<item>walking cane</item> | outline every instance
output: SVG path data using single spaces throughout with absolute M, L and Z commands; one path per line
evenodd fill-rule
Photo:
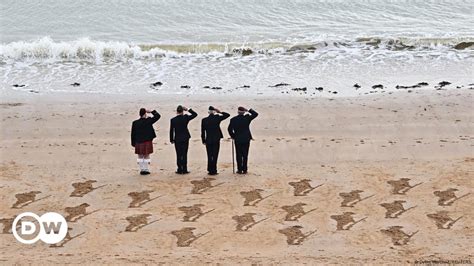
M 233 174 L 235 174 L 235 170 L 234 157 L 234 139 L 232 139 L 232 162 L 233 170 Z

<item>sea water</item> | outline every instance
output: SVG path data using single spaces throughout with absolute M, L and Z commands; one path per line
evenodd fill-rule
M 464 48 L 462 44 L 474 41 L 473 1 L 255 1 L 241 0 L 173 1 L 89 0 L 33 1 L 1 0 L 0 27 L 0 92 L 5 93 L 66 93 L 70 92 L 136 94 L 223 94 L 333 96 L 349 96 L 369 94 L 375 84 L 385 85 L 383 91 L 393 91 L 397 85 L 411 85 L 428 81 L 427 89 L 446 79 L 456 86 L 468 87 L 473 81 L 473 46 Z M 162 86 L 149 86 L 156 81 L 162 82 Z M 277 83 L 286 83 L 291 85 L 271 87 Z M 77 81 L 81 86 L 70 86 Z M 14 83 L 25 87 L 13 87 Z M 355 88 L 356 82 L 362 88 Z

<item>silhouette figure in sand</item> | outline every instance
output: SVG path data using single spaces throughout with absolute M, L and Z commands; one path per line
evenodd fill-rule
M 455 192 L 459 190 L 455 188 L 449 188 L 443 191 L 433 191 L 434 195 L 438 197 L 438 205 L 441 206 L 450 206 L 456 201 L 469 195 L 470 193 L 465 194 L 459 197 L 458 198 L 455 194 Z
M 31 192 L 16 194 L 15 196 L 17 200 L 12 206 L 11 208 L 21 208 L 39 200 L 36 200 L 36 195 L 40 194 L 42 192 L 40 191 L 29 191 Z
M 414 185 L 410 185 L 409 183 L 410 179 L 408 178 L 402 178 L 398 180 L 391 180 L 387 181 L 388 184 L 392 186 L 392 194 L 394 194 L 403 195 L 411 189 L 417 186 L 422 184 L 423 183 L 418 183 Z
M 308 210 L 310 211 L 306 212 L 305 213 L 303 206 L 305 206 L 308 204 L 300 202 L 293 205 L 287 205 L 280 207 L 287 212 L 287 215 L 285 217 L 285 221 L 296 221 L 300 218 L 308 213 L 313 211 L 317 209 Z
M 195 204 L 191 206 L 182 206 L 178 208 L 180 211 L 184 212 L 183 222 L 194 222 L 201 217 L 207 213 L 208 213 L 214 210 L 215 209 L 210 210 L 206 212 L 203 212 L 201 208 L 201 207 L 205 206 L 202 204 Z
M 263 221 L 268 219 L 269 218 L 265 218 L 258 221 L 255 221 L 254 216 L 257 214 L 255 213 L 246 213 L 244 214 L 239 216 L 239 215 L 232 216 L 232 219 L 237 222 L 236 231 L 247 231 L 254 226 L 259 223 Z
M 2 218 L 1 217 L 0 222 L 3 226 L 2 234 L 8 234 L 12 233 L 11 231 L 13 224 L 13 222 L 16 217 L 15 215 L 14 217 L 10 218 Z
M 151 221 L 149 224 L 148 219 L 149 217 L 153 215 L 150 214 L 137 214 L 139 215 L 134 215 L 126 217 L 126 219 L 129 223 L 125 229 L 126 232 L 135 232 L 147 225 L 151 224 Z
M 191 192 L 193 194 L 201 194 L 206 191 L 216 186 L 220 185 L 221 184 L 214 185 L 213 187 L 212 182 L 216 179 L 211 177 L 207 177 L 200 180 L 195 180 L 191 181 L 191 183 L 193 186 L 193 188 Z
M 379 205 L 383 207 L 386 209 L 385 218 L 397 218 L 402 214 L 407 211 L 416 207 L 416 206 L 411 207 L 407 209 L 404 208 L 403 203 L 407 203 L 406 202 L 405 200 L 396 200 L 390 203 L 382 203 Z
M 171 234 L 177 237 L 177 246 L 180 247 L 187 247 L 191 245 L 191 244 L 199 238 L 205 235 L 210 232 L 207 232 L 196 236 L 193 232 L 196 228 L 192 227 L 184 227 L 183 229 L 177 230 L 172 231 Z
M 289 182 L 288 184 L 294 188 L 294 196 L 305 196 L 313 190 L 320 186 L 312 187 L 310 183 L 312 181 L 309 179 L 303 179 L 297 182 Z
M 429 214 L 427 214 L 427 217 L 435 221 L 436 225 L 438 229 L 449 229 L 459 220 L 464 216 L 461 216 L 455 219 L 451 218 L 448 214 L 448 211 L 442 210 L 435 213 Z
M 352 216 L 356 213 L 350 212 L 344 212 L 343 214 L 339 215 L 331 215 L 330 218 L 336 221 L 337 224 L 336 227 L 337 230 L 348 230 L 356 224 L 360 222 L 365 220 L 368 217 L 363 218 L 359 220 L 355 221 L 353 217 Z
M 74 222 L 91 213 L 87 213 L 87 212 L 86 208 L 90 206 L 88 203 L 84 203 L 74 207 L 67 207 L 65 208 L 65 212 L 69 214 L 65 217 L 65 218 L 67 222 Z
M 303 228 L 303 227 L 299 225 L 295 225 L 282 229 L 278 230 L 279 233 L 284 234 L 287 238 L 287 244 L 290 245 L 300 245 L 307 238 L 316 232 L 316 230 L 310 232 L 306 234 L 303 233 L 301 229 Z
M 239 193 L 244 197 L 245 201 L 244 202 L 244 206 L 255 206 L 260 202 L 265 199 L 271 196 L 271 195 L 264 197 L 261 196 L 262 189 L 253 189 L 255 190 L 247 191 L 243 191 Z
M 88 181 L 73 183 L 72 185 L 74 189 L 74 190 L 70 195 L 70 197 L 82 197 L 87 194 L 95 190 L 104 186 L 106 185 L 103 185 L 95 188 L 94 189 L 93 184 L 97 182 L 96 180 L 86 180 Z
M 403 226 L 391 226 L 386 229 L 381 229 L 381 232 L 386 235 L 392 238 L 392 243 L 395 245 L 406 245 L 409 241 L 418 231 L 415 232 L 411 234 L 406 233 L 402 230 Z
M 145 191 L 137 192 L 132 192 L 128 193 L 128 197 L 129 195 L 132 199 L 131 203 L 129 204 L 129 208 L 137 208 L 159 197 L 152 198 L 150 197 L 150 193 L 154 192 L 151 190 L 143 190 Z
M 341 207 L 353 207 L 359 202 L 369 198 L 373 196 L 373 195 L 368 196 L 363 198 L 362 199 L 360 195 L 363 191 L 361 190 L 353 190 L 350 192 L 345 192 L 339 193 L 339 195 L 343 200 L 341 203 Z

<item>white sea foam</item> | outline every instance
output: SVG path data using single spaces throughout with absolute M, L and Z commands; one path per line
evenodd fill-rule
M 401 56 L 408 54 L 412 56 L 422 56 L 441 57 L 451 52 L 459 56 L 448 59 L 461 59 L 471 56 L 474 48 L 474 38 L 451 38 L 435 39 L 431 38 L 425 39 L 403 38 L 392 39 L 370 38 L 359 38 L 355 40 L 330 40 L 315 42 L 306 42 L 302 43 L 290 42 L 285 43 L 277 42 L 242 43 L 207 43 L 185 44 L 134 44 L 116 41 L 97 41 L 86 38 L 66 42 L 62 41 L 56 42 L 47 36 L 30 42 L 23 41 L 0 44 L 0 60 L 5 63 L 14 61 L 37 62 L 45 62 L 84 61 L 102 63 L 131 60 L 150 60 L 165 57 L 179 58 L 187 56 L 218 57 L 246 56 L 265 55 L 269 56 L 284 55 L 292 55 L 301 53 L 312 54 L 313 58 L 331 54 L 328 59 L 341 58 L 345 56 L 353 56 L 359 53 L 368 59 L 383 54 L 388 56 L 392 55 Z M 459 43 L 473 44 L 463 49 L 454 49 Z

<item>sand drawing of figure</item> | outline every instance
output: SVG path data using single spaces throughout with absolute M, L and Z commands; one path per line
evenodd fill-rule
M 65 211 L 67 214 L 65 218 L 67 222 L 75 222 L 84 217 L 87 215 L 91 214 L 93 212 L 87 213 L 87 207 L 91 206 L 87 203 L 83 203 L 79 205 L 74 207 L 67 207 L 66 206 Z
M 341 203 L 341 207 L 353 207 L 358 203 L 371 197 L 375 195 L 372 195 L 362 198 L 360 194 L 365 191 L 359 190 L 353 190 L 349 192 L 343 192 L 339 193 L 339 195 L 343 200 Z
M 150 193 L 155 192 L 152 190 L 143 190 L 145 191 L 136 192 L 132 192 L 128 193 L 128 197 L 129 195 L 132 199 L 132 200 L 129 205 L 129 208 L 138 208 L 149 202 L 150 202 L 161 197 L 162 196 L 157 196 L 153 198 L 151 198 Z
M 421 185 L 423 183 L 422 182 L 412 185 L 410 185 L 409 181 L 411 180 L 408 178 L 401 178 L 398 180 L 391 180 L 387 181 L 388 184 L 392 186 L 392 191 L 391 189 L 392 194 L 404 195 L 407 192 L 417 186 Z
M 443 191 L 434 191 L 433 194 L 439 198 L 438 201 L 438 205 L 441 206 L 450 206 L 455 202 L 471 194 L 469 193 L 465 194 L 461 196 L 457 197 L 455 193 L 455 192 L 459 190 L 455 188 L 449 188 Z
M 136 232 L 144 227 L 156 222 L 160 220 L 158 219 L 150 222 L 149 223 L 148 218 L 152 216 L 151 214 L 137 214 L 139 215 L 134 215 L 126 217 L 126 219 L 129 223 L 125 229 L 125 232 Z
M 304 208 L 302 207 L 307 205 L 308 204 L 300 202 L 293 205 L 287 205 L 280 207 L 287 212 L 287 213 L 285 217 L 285 221 L 296 221 L 303 216 L 317 209 L 315 208 L 305 212 Z
M 407 202 L 404 200 L 396 200 L 390 203 L 382 203 L 379 205 L 386 209 L 385 218 L 397 218 L 402 214 L 406 212 L 411 209 L 415 208 L 417 206 L 413 206 L 406 209 L 405 208 L 402 204 Z
M 106 185 L 99 186 L 94 188 L 93 185 L 93 184 L 97 182 L 96 180 L 85 180 L 87 181 L 74 183 L 72 185 L 74 189 L 74 190 L 70 195 L 70 197 L 82 197 L 87 194 L 95 190 L 105 186 Z
M 297 182 L 289 182 L 288 184 L 293 187 L 294 191 L 294 196 L 305 196 L 315 189 L 321 186 L 322 186 L 322 184 L 314 187 L 312 187 L 310 183 L 312 181 L 309 179 L 303 179 Z
M 352 212 L 344 212 L 343 214 L 337 215 L 331 215 L 330 218 L 336 221 L 336 229 L 339 230 L 350 230 L 354 225 L 367 219 L 367 217 L 365 217 L 356 221 L 352 216 L 356 213 Z
M 448 211 L 444 210 L 440 210 L 442 211 L 438 211 L 435 213 L 427 214 L 427 217 L 435 221 L 436 225 L 438 229 L 450 229 L 456 222 L 460 220 L 464 216 L 457 217 L 459 218 L 454 219 L 450 217 Z
M 196 235 L 192 232 L 197 228 L 191 227 L 184 227 L 183 229 L 177 230 L 172 231 L 171 234 L 174 235 L 177 239 L 177 246 L 180 247 L 188 247 L 194 242 L 198 239 L 205 235 L 209 233 L 209 232 L 204 233 L 197 235 Z
M 36 199 L 36 195 L 40 194 L 42 192 L 40 191 L 29 191 L 31 192 L 17 194 L 15 195 L 16 201 L 12 206 L 11 208 L 21 208 L 26 206 L 34 202 L 36 202 L 42 199 L 49 197 L 49 196 L 44 197 L 39 199 Z
M 381 229 L 381 232 L 386 235 L 390 237 L 394 245 L 406 245 L 409 241 L 418 231 L 415 232 L 411 234 L 406 233 L 402 230 L 403 226 L 391 226 L 386 229 Z
M 316 230 L 308 232 L 306 234 L 301 230 L 303 227 L 299 225 L 295 225 L 282 229 L 278 230 L 279 233 L 284 234 L 287 238 L 287 244 L 290 245 L 300 245 L 304 242 L 303 241 L 316 232 Z
M 195 204 L 191 206 L 182 206 L 178 208 L 180 211 L 184 212 L 183 222 L 194 222 L 201 217 L 206 214 L 213 211 L 214 209 L 208 210 L 210 211 L 203 212 L 201 208 L 204 207 L 204 204 Z
M 12 233 L 12 228 L 14 220 L 16 217 L 15 215 L 14 217 L 8 218 L 2 218 L 1 217 L 0 222 L 3 226 L 2 232 L 3 234 L 7 234 Z
M 256 221 L 255 222 L 254 216 L 258 214 L 255 213 L 246 213 L 242 215 L 236 215 L 232 216 L 232 219 L 237 222 L 236 229 L 236 231 L 247 231 L 256 225 L 268 219 L 269 218 L 264 218 L 260 220 Z
M 273 195 L 273 194 L 263 197 L 260 193 L 264 191 L 263 189 L 255 189 L 253 190 L 240 192 L 240 194 L 245 198 L 243 206 L 255 206 L 260 202 L 269 197 Z

